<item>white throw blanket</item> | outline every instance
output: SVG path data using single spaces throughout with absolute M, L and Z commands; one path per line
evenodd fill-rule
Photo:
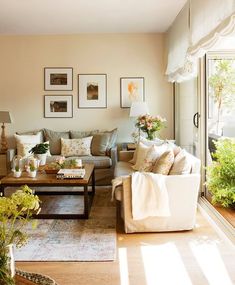
M 136 172 L 132 174 L 132 210 L 133 220 L 140 220 L 152 216 L 170 216 L 168 193 L 166 188 L 165 181 L 165 176 L 148 172 Z

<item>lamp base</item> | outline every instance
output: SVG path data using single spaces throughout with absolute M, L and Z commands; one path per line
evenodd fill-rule
M 8 146 L 5 133 L 5 127 L 4 122 L 2 126 L 1 125 L 2 130 L 1 135 L 1 147 L 0 152 L 2 153 L 6 153 L 8 149 Z

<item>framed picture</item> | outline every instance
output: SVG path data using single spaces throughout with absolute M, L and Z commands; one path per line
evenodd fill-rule
M 47 118 L 72 118 L 73 116 L 73 99 L 72 95 L 44 95 L 44 117 Z
M 73 68 L 55 68 L 47 67 L 49 68 L 44 68 L 44 90 L 49 91 L 65 91 L 63 90 L 69 91 L 73 90 Z
M 144 95 L 144 77 L 122 77 L 121 79 L 120 77 L 120 82 L 121 98 L 120 102 L 121 108 L 130 108 L 133 101 L 141 101 L 143 102 L 145 100 Z
M 78 108 L 107 108 L 107 75 L 105 74 L 79 74 L 78 77 Z

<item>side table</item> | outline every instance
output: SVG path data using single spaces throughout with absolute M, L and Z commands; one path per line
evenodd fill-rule
M 45 276 L 41 274 L 26 272 L 27 271 L 16 270 L 16 275 L 15 277 L 16 285 L 58 285 L 54 280 L 47 276 Z

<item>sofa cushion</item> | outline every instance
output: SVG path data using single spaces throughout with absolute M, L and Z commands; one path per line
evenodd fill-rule
M 153 173 L 156 173 L 164 175 L 168 175 L 171 168 L 174 162 L 174 154 L 173 150 L 169 150 L 165 152 L 160 156 L 160 157 L 155 163 L 152 170 Z
M 92 136 L 95 134 L 99 133 L 99 130 L 85 131 L 71 131 L 70 129 L 69 133 L 70 131 L 70 138 L 73 139 L 82 138 Z
M 115 146 L 116 145 L 117 137 L 117 133 L 118 129 L 116 128 L 111 131 L 107 131 L 103 132 L 106 133 L 110 135 L 110 141 L 109 139 L 108 149 L 109 149 Z
M 43 130 L 41 129 L 36 130 L 23 132 L 16 132 L 17 135 L 38 135 L 36 134 L 40 133 L 40 143 L 43 143 L 44 141 L 44 137 Z
M 91 155 L 91 142 L 93 137 L 91 136 L 89 137 L 88 137 L 77 139 L 65 139 L 61 138 L 61 155 L 66 157 L 71 156 Z
M 25 157 L 31 155 L 29 152 L 30 149 L 35 146 L 35 145 L 40 143 L 40 138 L 41 136 L 39 131 L 37 134 L 33 135 L 23 135 L 15 134 L 14 136 L 16 140 L 17 150 L 17 154 L 23 157 Z
M 186 150 L 182 149 L 181 150 L 176 156 L 172 167 L 170 171 L 169 175 L 176 175 L 189 174 L 191 171 L 192 165 L 192 161 L 191 163 L 190 157 L 187 152 Z
M 106 152 L 109 144 L 110 138 L 110 134 L 108 133 L 97 133 L 99 134 L 94 134 L 93 137 L 91 145 L 91 151 L 92 155 L 100 156 L 101 155 L 106 155 Z
M 135 172 L 134 171 L 132 168 L 132 164 L 128 162 L 122 161 L 118 161 L 116 164 L 114 172 L 114 177 L 124 176 L 129 175 Z
M 47 129 L 43 129 L 44 135 L 46 141 L 49 141 L 50 147 L 50 153 L 53 155 L 60 155 L 61 153 L 61 138 L 69 139 L 69 132 L 60 132 L 54 131 Z

